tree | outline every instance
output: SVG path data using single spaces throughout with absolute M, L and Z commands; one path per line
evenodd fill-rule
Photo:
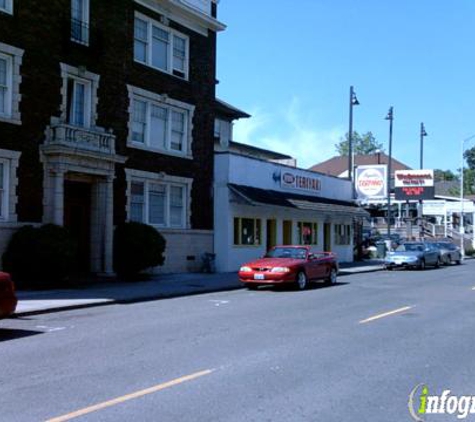
M 357 155 L 368 155 L 376 153 L 376 151 L 384 152 L 383 144 L 377 142 L 372 132 L 367 132 L 361 135 L 358 132 L 354 131 L 352 137 L 353 152 Z M 346 133 L 344 138 L 342 138 L 338 144 L 335 144 L 335 147 L 339 155 L 344 156 L 349 156 L 349 133 Z
M 464 152 L 464 158 L 465 158 L 470 169 L 475 170 L 475 147 L 469 149 Z
M 458 180 L 458 176 L 450 170 L 446 170 L 436 169 L 434 171 L 434 179 L 436 182 L 453 181 L 454 181 Z
M 467 195 L 474 195 L 475 193 L 475 169 L 469 169 L 465 168 L 464 171 L 464 181 L 463 185 L 464 193 L 464 197 Z M 458 186 L 449 190 L 449 194 L 455 196 L 460 196 L 460 190 L 459 186 Z M 459 178 L 456 179 L 459 180 Z

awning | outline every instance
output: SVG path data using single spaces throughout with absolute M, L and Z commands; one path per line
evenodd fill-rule
M 362 218 L 369 217 L 369 213 L 352 202 L 299 194 L 294 193 L 262 189 L 243 185 L 233 184 L 228 184 L 229 189 L 233 192 L 238 200 L 247 204 L 257 206 L 268 205 L 285 207 L 299 210 L 312 211 L 328 214 L 335 214 L 339 216 L 358 217 Z

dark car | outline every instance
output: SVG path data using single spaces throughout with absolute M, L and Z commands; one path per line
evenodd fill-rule
M 17 298 L 16 298 L 14 285 L 9 274 L 8 273 L 0 272 L 0 319 L 5 318 L 13 314 L 16 309 L 17 303 Z
M 445 241 L 437 241 L 432 244 L 439 250 L 440 257 L 443 264 L 448 265 L 454 262 L 459 265 L 461 264 L 462 260 L 462 255 L 459 247 L 455 245 L 451 242 Z
M 261 285 L 269 285 L 289 283 L 294 284 L 301 290 L 305 289 L 310 281 L 324 280 L 329 284 L 336 283 L 338 271 L 338 266 L 335 254 L 328 252 L 313 252 L 309 246 L 276 246 L 268 251 L 264 257 L 247 263 L 242 266 L 239 271 L 239 280 L 249 288 L 255 288 Z

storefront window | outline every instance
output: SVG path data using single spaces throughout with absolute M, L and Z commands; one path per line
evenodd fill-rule
M 243 218 L 234 218 L 234 245 L 261 245 L 261 219 Z
M 335 245 L 350 245 L 351 241 L 350 235 L 351 233 L 350 225 L 336 224 L 334 227 L 334 239 Z
M 305 245 L 314 245 L 318 244 L 318 224 L 309 222 L 298 222 L 298 230 L 299 240 L 300 244 Z

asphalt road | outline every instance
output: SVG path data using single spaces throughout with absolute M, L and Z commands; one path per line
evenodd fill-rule
M 455 394 L 475 395 L 475 289 L 475 260 L 463 265 L 424 271 L 400 271 L 353 275 L 340 278 L 340 284 L 332 287 L 318 287 L 305 291 L 262 289 L 258 291 L 244 290 L 125 305 L 117 305 L 0 321 L 0 421 L 181 421 L 327 421 L 410 421 L 408 398 L 412 389 L 421 382 L 427 384 L 432 394 L 449 388 Z M 431 420 L 457 420 L 455 416 L 434 415 Z

